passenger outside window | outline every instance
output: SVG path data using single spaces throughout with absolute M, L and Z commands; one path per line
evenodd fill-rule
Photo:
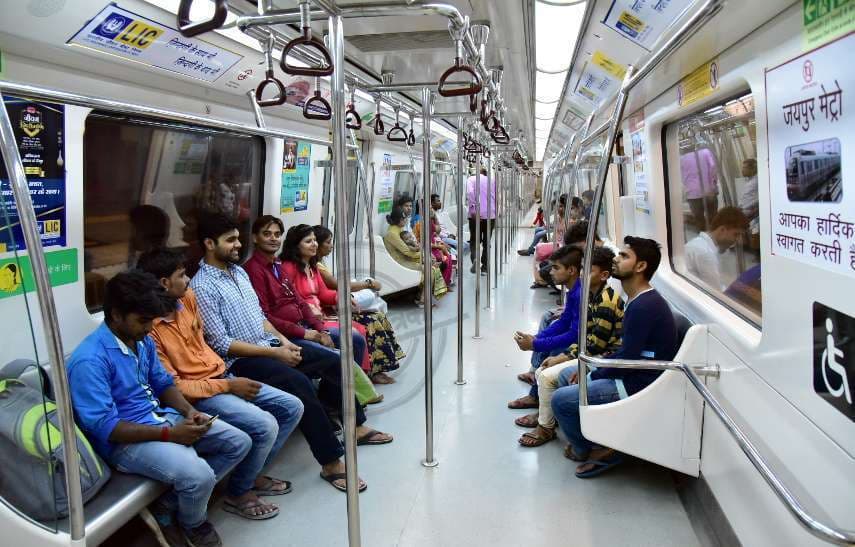
M 143 252 L 158 247 L 181 249 L 187 254 L 188 275 L 195 272 L 201 253 L 195 234 L 196 217 L 203 211 L 223 212 L 237 220 L 241 227 L 241 240 L 246 251 L 250 248 L 252 218 L 258 215 L 262 190 L 264 147 L 263 138 L 239 134 L 93 113 L 87 118 L 84 139 L 84 264 L 87 308 L 92 314 L 101 310 L 104 286 L 115 274 L 135 266 L 137 257 Z
M 760 234 L 756 148 L 756 130 L 753 95 L 747 94 L 713 106 L 666 126 L 666 158 L 670 197 L 672 259 L 675 270 L 754 323 L 759 326 L 761 317 Z

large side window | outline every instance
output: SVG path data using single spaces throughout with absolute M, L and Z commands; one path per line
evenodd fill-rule
M 755 109 L 752 94 L 746 93 L 692 114 L 666 126 L 664 131 L 669 192 L 671 254 L 675 271 L 689 279 L 759 327 L 761 314 L 761 281 L 760 225 L 759 221 Z
M 198 215 L 203 212 L 222 212 L 239 222 L 244 250 L 250 249 L 250 226 L 259 211 L 262 192 L 264 145 L 262 138 L 234 133 L 108 115 L 95 112 L 87 118 L 84 141 L 84 265 L 86 280 L 86 302 L 88 310 L 93 313 L 101 310 L 104 284 L 117 273 L 135 265 L 137 257 L 144 251 L 162 246 L 184 250 L 188 260 L 188 274 L 194 273 L 202 253 L 196 238 L 195 228 Z

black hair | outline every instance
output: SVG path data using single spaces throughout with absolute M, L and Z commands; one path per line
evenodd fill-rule
M 402 210 L 400 206 L 395 206 L 391 211 L 386 217 L 387 224 L 398 226 L 405 217 Z
M 592 266 L 596 266 L 601 269 L 599 270 L 611 272 L 615 255 L 611 249 L 603 246 L 604 247 L 597 247 L 593 250 L 592 259 Z
M 571 225 L 569 229 L 565 232 L 563 245 L 573 245 L 586 242 L 586 240 L 589 223 L 585 220 L 579 220 Z
M 571 200 L 571 208 L 582 208 L 584 205 L 582 200 L 580 197 L 574 196 Z
M 562 205 L 566 205 L 567 195 L 568 194 L 561 194 L 558 199 L 558 202 Z
M 177 301 L 167 295 L 155 275 L 139 270 L 130 270 L 116 275 L 106 283 L 103 301 L 103 308 L 105 319 L 108 324 L 112 323 L 114 311 L 124 317 L 131 313 L 136 313 L 145 318 L 152 318 L 161 317 L 174 311 Z
M 581 196 L 583 199 L 587 199 L 593 201 L 595 194 L 593 190 L 586 190 L 582 192 Z
M 737 228 L 744 231 L 748 228 L 750 221 L 740 208 L 729 206 L 721 209 L 714 215 L 710 222 L 709 230 L 714 230 L 721 226 Z
M 573 267 L 580 271 L 582 267 L 582 259 L 583 255 L 582 250 L 576 247 L 568 246 L 563 246 L 554 251 L 550 256 L 549 260 L 554 263 L 559 263 L 566 268 Z
M 317 240 L 319 245 L 324 242 L 333 237 L 332 231 L 325 227 L 321 225 L 316 225 L 312 228 Z
M 228 216 L 218 212 L 204 212 L 199 216 L 197 228 L 197 238 L 201 246 L 204 248 L 204 243 L 206 239 L 210 239 L 216 242 L 220 236 L 234 230 L 239 230 L 238 224 Z
M 398 199 L 395 203 L 396 208 L 397 207 L 403 207 L 405 204 L 414 202 L 413 198 L 406 194 L 405 194 L 398 198 Z
M 652 278 L 658 267 L 661 261 L 661 246 L 655 240 L 627 235 L 624 239 L 624 243 L 632 249 L 636 256 L 638 261 L 644 261 L 647 265 L 643 273 L 644 277 L 648 281 Z
M 281 232 L 285 232 L 284 224 L 280 218 L 272 215 L 262 215 L 256 219 L 251 228 L 252 234 L 257 235 L 265 228 L 272 223 L 275 223 L 279 227 Z
M 305 267 L 306 263 L 300 254 L 299 247 L 300 242 L 305 238 L 315 233 L 311 225 L 304 224 L 299 224 L 290 228 L 287 232 L 280 257 L 283 260 L 293 262 L 297 264 L 301 267 Z M 317 254 L 309 260 L 308 265 L 313 268 L 317 265 Z
M 136 267 L 142 271 L 153 275 L 158 279 L 167 278 L 171 277 L 175 272 L 184 267 L 184 262 L 185 258 L 182 252 L 174 249 L 160 248 L 145 252 L 138 259 Z
M 439 200 L 440 198 L 439 194 L 433 193 L 435 194 L 431 194 L 430 199 L 431 197 L 431 201 L 433 201 L 435 199 Z

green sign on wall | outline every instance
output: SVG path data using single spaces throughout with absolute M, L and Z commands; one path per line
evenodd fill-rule
M 0 299 L 23 294 L 25 289 L 29 292 L 36 290 L 29 256 L 24 255 L 18 260 L 14 257 L 0 260 Z M 54 287 L 74 283 L 78 280 L 78 260 L 76 248 L 48 252 L 45 254 L 51 285 Z
M 812 49 L 848 33 L 855 29 L 855 0 L 803 0 L 802 4 L 803 10 L 803 44 L 805 49 Z

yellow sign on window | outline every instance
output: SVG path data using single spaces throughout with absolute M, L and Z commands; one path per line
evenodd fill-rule
M 718 60 L 714 59 L 702 65 L 682 79 L 677 88 L 677 97 L 679 106 L 685 106 L 690 105 L 711 94 L 718 88 L 719 80 L 719 67 Z

